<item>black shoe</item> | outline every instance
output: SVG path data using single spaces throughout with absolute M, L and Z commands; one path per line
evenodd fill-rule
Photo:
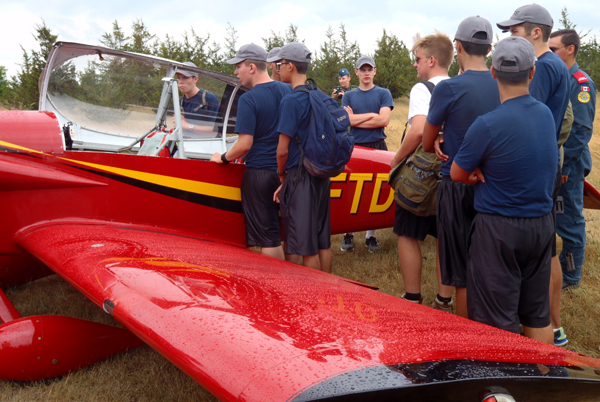
M 368 249 L 370 253 L 374 253 L 375 252 L 381 250 L 381 248 L 376 238 L 374 237 L 368 237 L 365 242 Z
M 341 251 L 351 251 L 354 249 L 353 238 L 353 234 L 345 234 L 341 245 Z

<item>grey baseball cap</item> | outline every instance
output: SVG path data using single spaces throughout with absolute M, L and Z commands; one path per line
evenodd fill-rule
M 512 26 L 521 24 L 526 22 L 531 23 L 544 25 L 553 27 L 553 20 L 549 12 L 543 7 L 534 3 L 517 8 L 509 20 L 497 23 L 498 27 L 503 30 L 508 30 Z
M 227 61 L 228 64 L 237 64 L 245 60 L 249 59 L 259 61 L 267 61 L 267 52 L 263 48 L 258 45 L 251 43 L 243 46 L 239 49 L 235 57 Z
M 272 62 L 268 60 L 274 58 L 277 56 L 281 49 L 281 47 L 273 47 L 268 53 L 267 57 L 267 61 L 270 62 Z
M 455 36 L 455 40 L 459 40 L 462 42 L 468 42 L 478 44 L 490 45 L 493 41 L 493 29 L 491 23 L 486 19 L 479 16 L 472 17 L 469 17 L 463 20 L 459 25 Z
M 375 62 L 373 58 L 369 56 L 362 56 L 357 60 L 356 65 L 356 69 L 360 69 L 361 66 L 365 64 L 367 64 L 374 68 L 376 68 L 376 66 Z
M 195 72 L 183 70 L 179 70 L 178 68 L 177 73 L 178 74 L 180 74 L 186 77 L 196 77 L 199 75 Z M 191 62 L 187 61 L 189 62 L 184 62 L 183 64 L 190 67 L 197 68 L 197 66 L 192 62 Z
M 495 70 L 505 72 L 518 72 L 527 70 L 533 67 L 537 60 L 534 47 L 529 41 L 521 37 L 508 37 L 499 42 L 495 47 L 492 58 L 492 65 Z
M 276 62 L 283 59 L 302 63 L 311 63 L 311 53 L 304 43 L 296 42 L 290 42 L 282 47 L 280 51 L 275 56 L 267 58 L 267 62 Z

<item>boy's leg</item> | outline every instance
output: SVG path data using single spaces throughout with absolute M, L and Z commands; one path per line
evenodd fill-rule
M 526 337 L 550 344 L 554 344 L 554 337 L 553 335 L 552 324 L 542 328 L 534 328 L 523 325 L 523 332 Z
M 421 292 L 422 257 L 419 242 L 418 240 L 404 236 L 398 236 L 398 250 L 399 262 L 404 283 L 405 292 L 417 294 Z
M 326 249 L 320 249 L 319 251 L 320 269 L 324 272 L 331 273 L 332 271 L 332 250 L 333 249 L 330 248 Z

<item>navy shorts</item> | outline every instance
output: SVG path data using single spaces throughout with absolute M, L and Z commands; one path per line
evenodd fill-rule
M 551 256 L 552 240 L 555 236 L 553 219 L 551 213 L 535 218 L 517 218 L 478 213 L 474 219 L 471 232 L 467 276 L 467 301 L 469 318 L 473 320 L 519 334 L 519 324 L 534 328 L 542 328 L 550 325 L 549 290 L 551 267 Z
M 329 178 L 320 178 L 312 176 L 303 168 L 294 167 L 289 169 L 280 194 L 280 204 L 286 244 L 285 249 L 286 254 L 306 256 L 317 255 L 319 250 L 331 248 L 330 201 L 330 193 L 331 183 Z
M 418 216 L 407 210 L 395 203 L 395 217 L 393 231 L 397 236 L 403 236 L 423 241 L 428 234 L 436 238 L 437 238 L 437 230 L 436 217 L 435 215 L 427 217 Z
M 280 181 L 276 171 L 264 169 L 247 168 L 244 174 L 241 187 L 242 201 L 246 232 L 246 244 L 249 248 L 253 246 L 260 247 L 277 247 L 281 245 L 281 229 L 279 215 L 279 204 L 273 201 L 273 195 L 279 186 Z
M 387 145 L 384 138 L 379 140 L 365 143 L 355 143 L 355 145 L 373 149 L 380 150 L 388 151 Z
M 466 276 L 468 256 L 468 242 L 471 226 L 476 213 L 474 206 L 474 185 L 454 181 L 448 176 L 443 176 L 437 192 L 437 230 L 442 283 L 449 286 L 466 287 Z

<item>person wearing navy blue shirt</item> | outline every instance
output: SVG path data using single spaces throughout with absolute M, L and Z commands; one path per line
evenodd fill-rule
M 530 85 L 530 93 L 534 98 L 547 105 L 551 110 L 555 126 L 556 141 L 559 143 L 562 126 L 569 101 L 568 70 L 559 57 L 551 52 L 548 45 L 548 41 L 553 25 L 553 20 L 549 12 L 543 7 L 535 3 L 519 7 L 508 20 L 496 24 L 503 31 L 510 31 L 511 35 L 522 37 L 530 42 L 534 47 L 537 59 L 536 66 L 536 73 Z M 551 319 L 554 328 L 557 332 L 562 328 L 560 321 L 560 303 L 562 280 L 562 272 L 556 249 L 556 235 L 552 250 L 552 276 L 550 290 Z M 558 168 L 553 197 L 556 206 L 561 182 L 561 172 Z M 553 215 L 556 223 L 556 213 L 553 209 Z
M 468 311 L 470 319 L 517 333 L 522 323 L 524 336 L 553 344 L 553 335 L 550 318 L 549 295 L 552 244 L 554 236 L 553 201 L 552 196 L 558 162 L 558 146 L 553 134 L 556 130 L 550 109 L 529 94 L 529 84 L 535 73 L 535 50 L 531 43 L 521 37 L 510 37 L 499 42 L 494 51 L 491 72 L 498 83 L 501 105 L 491 112 L 477 118 L 467 132 L 451 167 L 452 180 L 475 184 L 475 208 L 478 212 L 472 224 L 467 275 Z
M 570 98 L 573 108 L 574 120 L 569 137 L 564 145 L 564 162 L 562 172 L 562 182 L 560 194 L 563 198 L 564 208 L 564 214 L 557 214 L 557 232 L 563 241 L 563 247 L 559 258 L 561 265 L 563 277 L 563 290 L 577 287 L 581 278 L 581 270 L 584 260 L 586 237 L 585 220 L 583 214 L 583 189 L 585 177 L 590 173 L 592 166 L 592 160 L 588 144 L 592 136 L 596 102 L 596 86 L 587 73 L 581 70 L 576 61 L 577 54 L 580 46 L 580 39 L 578 33 L 573 29 L 558 30 L 551 34 L 549 42 L 550 48 L 566 65 L 569 70 Z
M 465 134 L 476 118 L 495 109 L 500 103 L 497 83 L 492 77 L 486 64 L 486 56 L 491 50 L 493 38 L 493 31 L 491 23 L 482 17 L 476 16 L 467 18 L 460 23 L 455 36 L 455 43 L 458 62 L 463 73 L 448 80 L 441 81 L 435 88 L 431 98 L 423 136 L 423 149 L 428 152 L 435 152 L 435 142 L 443 126 L 443 143 L 436 153 L 442 161 L 442 180 L 437 191 L 437 224 L 438 246 L 442 284 L 456 287 L 456 298 L 457 314 L 467 318 L 466 285 L 466 274 L 468 254 L 468 237 L 471 225 L 476 212 L 474 208 L 474 185 L 451 181 L 450 170 L 453 160 L 461 145 Z M 438 294 L 432 307 L 451 311 L 451 300 L 446 300 Z
M 304 146 L 309 132 L 311 110 L 309 94 L 295 89 L 306 86 L 306 75 L 311 59 L 311 53 L 303 43 L 293 42 L 285 44 L 274 59 L 268 58 L 267 62 L 275 62 L 282 81 L 289 84 L 295 90 L 283 98 L 280 105 L 279 122 L 278 126 L 279 138 L 277 150 L 277 173 L 282 183 L 273 195 L 273 199 L 280 204 L 284 232 L 286 260 L 326 272 L 331 272 L 332 259 L 330 213 L 330 179 L 312 176 L 299 162 L 300 150 L 293 139 L 297 138 L 301 145 Z
M 192 138 L 206 137 L 206 135 L 214 133 L 215 129 L 213 124 L 206 124 L 216 122 L 220 102 L 218 98 L 212 93 L 204 89 L 198 88 L 197 84 L 199 79 L 197 72 L 190 70 L 182 70 L 177 71 L 178 86 L 183 95 L 180 99 L 180 104 L 182 116 L 182 126 L 185 137 Z M 184 62 L 186 66 L 196 68 L 195 64 L 191 62 Z
M 375 62 L 371 56 L 362 56 L 357 60 L 355 72 L 359 79 L 359 87 L 345 94 L 342 100 L 342 106 L 348 111 L 362 120 L 351 120 L 350 134 L 354 137 L 355 145 L 387 151 L 385 128 L 389 124 L 392 110 L 394 106 L 392 95 L 389 90 L 375 85 L 373 81 L 377 71 Z M 366 234 L 365 244 L 371 253 L 381 249 L 375 235 L 375 230 L 369 230 Z M 345 233 L 342 245 L 342 251 L 350 250 L 354 248 L 352 233 Z M 365 121 L 363 117 L 369 117 Z
M 237 119 L 235 130 L 238 135 L 238 139 L 231 149 L 222 155 L 218 153 L 213 154 L 211 160 L 218 163 L 228 163 L 245 155 L 246 170 L 242 181 L 241 190 L 246 232 L 246 243 L 248 247 L 260 247 L 263 254 L 284 260 L 284 254 L 281 245 L 281 236 L 279 216 L 279 207 L 272 197 L 279 185 L 277 170 L 276 151 L 279 139 L 277 130 L 280 100 L 291 91 L 289 85 L 274 81 L 269 77 L 267 69 L 267 52 L 256 44 L 249 44 L 241 47 L 236 56 L 227 62 L 236 66 L 235 72 L 242 84 L 252 88 L 249 92 L 243 93 L 238 102 Z

